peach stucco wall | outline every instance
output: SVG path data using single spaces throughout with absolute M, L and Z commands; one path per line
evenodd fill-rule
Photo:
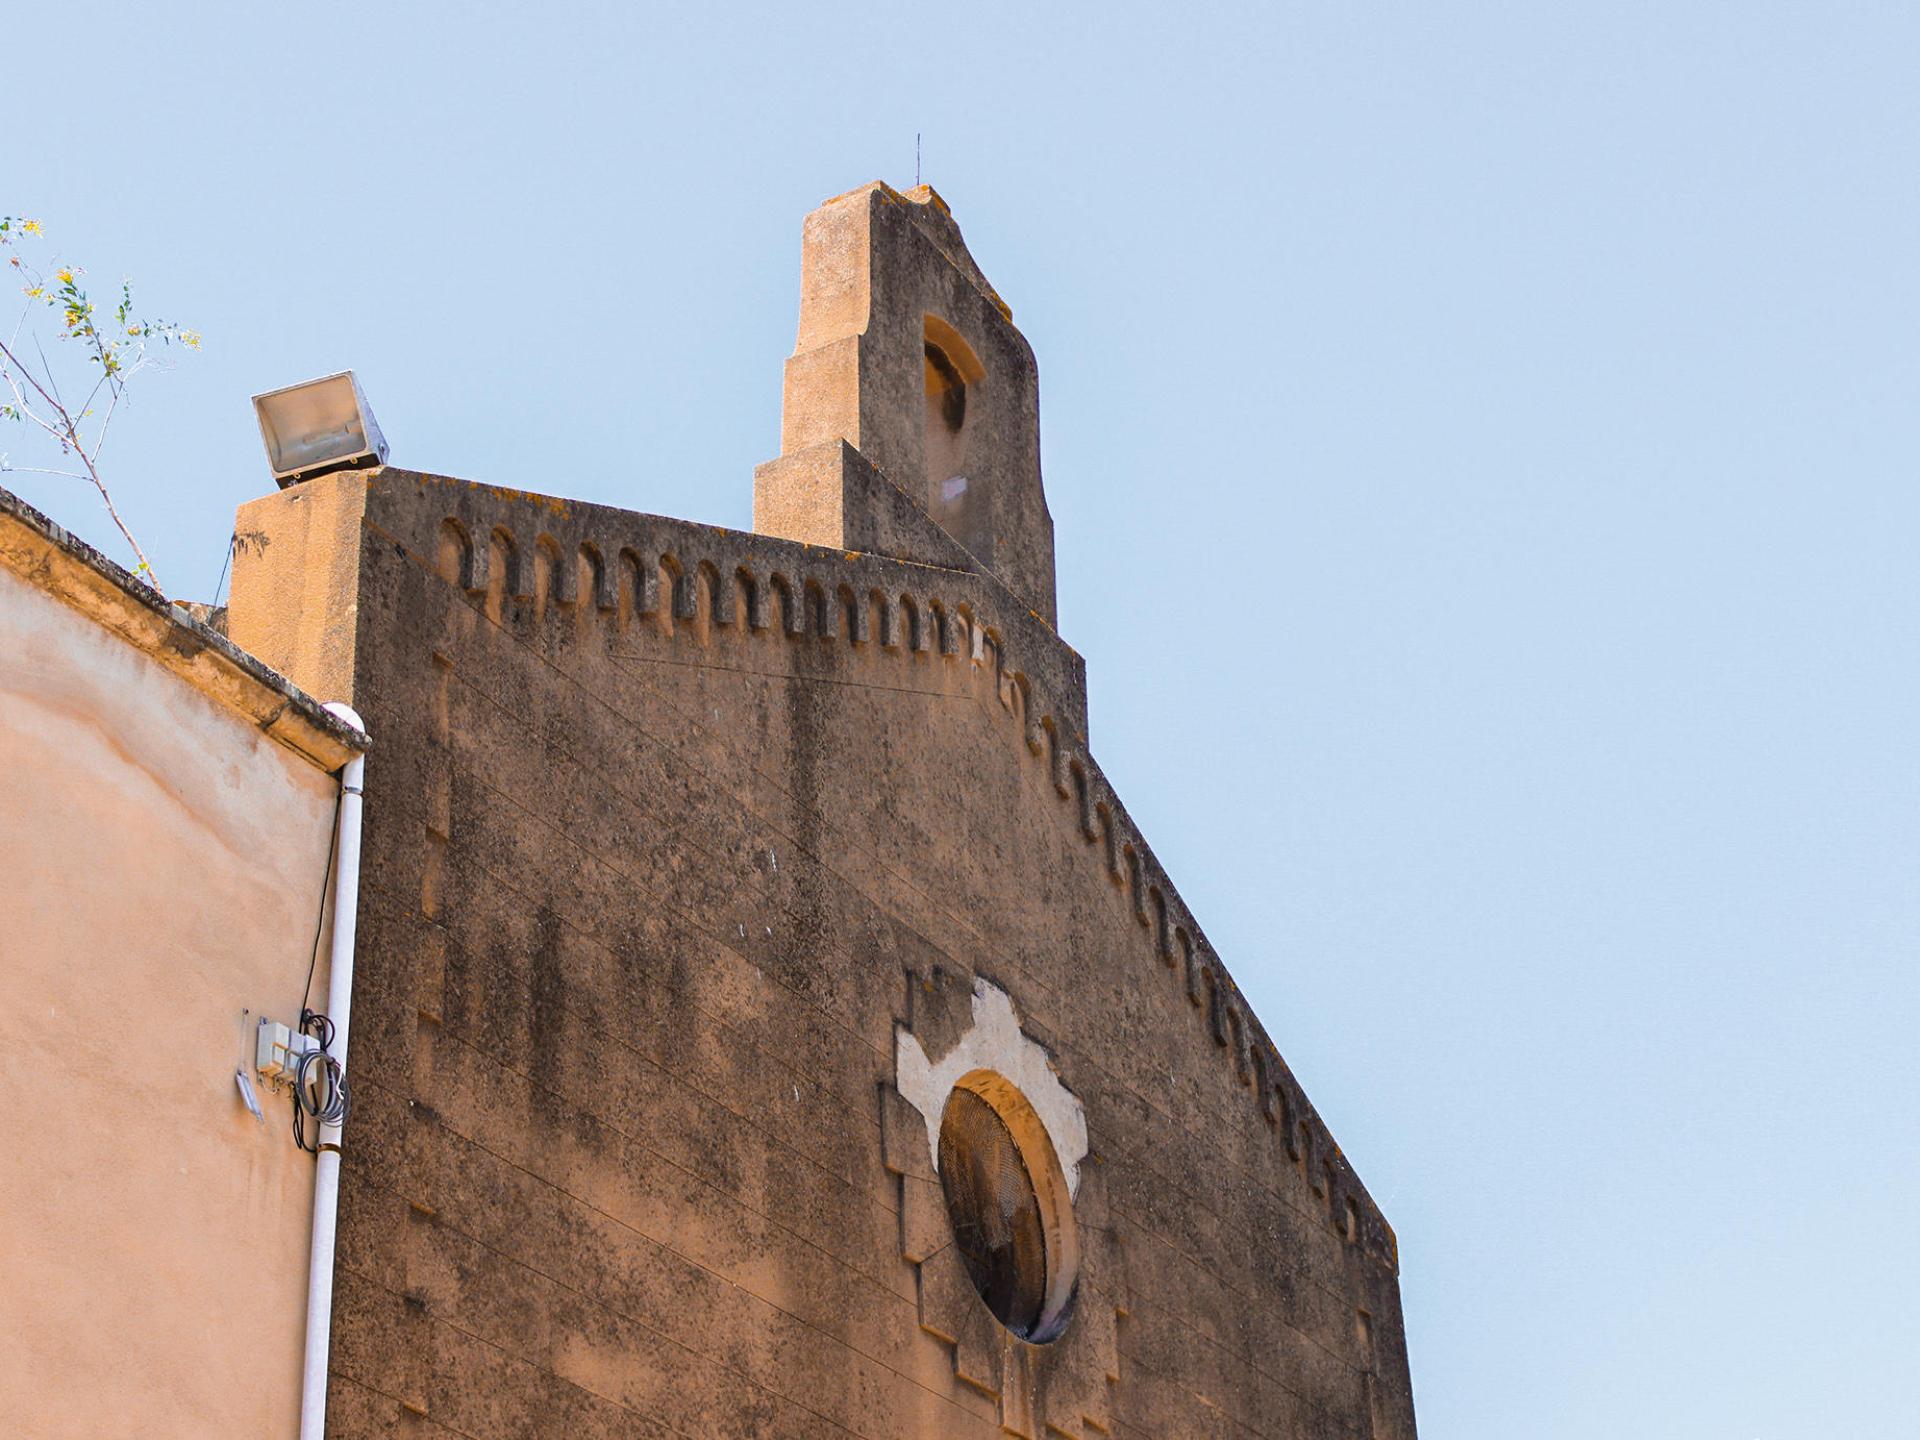
M 265 1125 L 242 1108 L 233 1073 L 249 1052 L 250 1016 L 296 1019 L 327 856 L 336 780 L 120 637 L 0 566 L 0 1257 L 0 1432 L 39 1437 L 291 1436 L 296 1433 L 313 1166 L 291 1141 L 287 1101 L 262 1093 Z M 313 1004 L 323 1006 L 327 979 L 323 951 Z

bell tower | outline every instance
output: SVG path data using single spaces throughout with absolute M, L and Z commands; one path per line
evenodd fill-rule
M 762 534 L 990 574 L 1051 625 L 1056 623 L 1053 535 L 1040 477 L 1037 362 L 1006 306 L 975 264 L 945 202 L 927 185 L 902 194 L 876 181 L 825 203 L 806 218 L 803 234 L 802 291 L 797 344 L 785 367 L 781 456 L 756 469 L 755 530 Z

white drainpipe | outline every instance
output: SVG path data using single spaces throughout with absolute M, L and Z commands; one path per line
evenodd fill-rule
M 300 1440 L 322 1440 L 325 1424 L 340 1161 L 340 1126 L 332 1123 L 320 1127 L 316 1162 L 300 1428 Z M 347 1064 L 360 865 L 364 755 L 356 755 L 342 769 L 335 866 L 329 994 L 326 1012 L 333 1025 L 333 1052 L 344 1077 Z M 352 708 L 338 702 L 325 705 L 326 710 L 362 732 L 365 724 Z

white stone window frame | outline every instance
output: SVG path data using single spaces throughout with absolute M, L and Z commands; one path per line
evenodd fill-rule
M 1084 1107 L 1060 1079 L 1045 1048 L 1022 1031 L 1011 997 L 986 979 L 975 978 L 971 1003 L 972 1023 L 956 1045 L 936 1062 L 929 1060 L 918 1038 L 902 1028 L 896 1035 L 896 1090 L 918 1111 L 926 1126 L 929 1153 L 937 1172 L 941 1130 L 948 1101 L 956 1090 L 965 1089 L 985 1099 L 1006 1126 L 1023 1160 L 1039 1206 L 1046 1246 L 1047 1283 L 1043 1304 L 1030 1339 L 1041 1344 L 1060 1336 L 1070 1318 L 1080 1266 L 1079 1239 L 1072 1209 L 1088 1144 Z

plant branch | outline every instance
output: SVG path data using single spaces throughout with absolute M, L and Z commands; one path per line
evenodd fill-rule
M 78 409 L 78 418 L 83 420 L 90 411 L 101 386 L 106 383 L 109 377 L 104 374 L 94 385 Z
M 42 372 L 47 378 L 48 385 L 52 387 L 53 392 L 51 396 L 36 383 L 36 389 L 40 389 L 43 396 L 64 413 L 64 406 L 59 397 L 57 378 L 41 344 L 38 334 L 34 333 L 32 337 L 42 365 Z M 15 357 L 10 357 L 15 365 L 21 365 L 20 361 Z
M 153 588 L 164 594 L 157 575 L 144 551 L 120 515 L 90 456 L 80 441 L 75 420 L 57 398 L 32 375 L 8 346 L 0 344 L 0 354 L 11 369 L 19 371 L 33 388 L 50 407 L 60 423 L 60 430 L 53 432 L 61 436 L 63 445 L 70 445 L 86 470 L 86 477 L 97 491 L 110 517 L 137 557 L 140 570 Z M 46 429 L 53 430 L 40 416 L 34 416 Z
M 41 467 L 17 466 L 8 463 L 0 466 L 0 473 L 21 473 L 40 474 L 84 481 L 89 478 L 84 474 L 79 472 L 52 469 Z
M 92 454 L 88 458 L 90 464 L 97 459 L 104 444 L 108 429 L 114 417 L 122 392 L 121 388 L 116 388 L 111 396 L 109 406 L 96 435 Z

